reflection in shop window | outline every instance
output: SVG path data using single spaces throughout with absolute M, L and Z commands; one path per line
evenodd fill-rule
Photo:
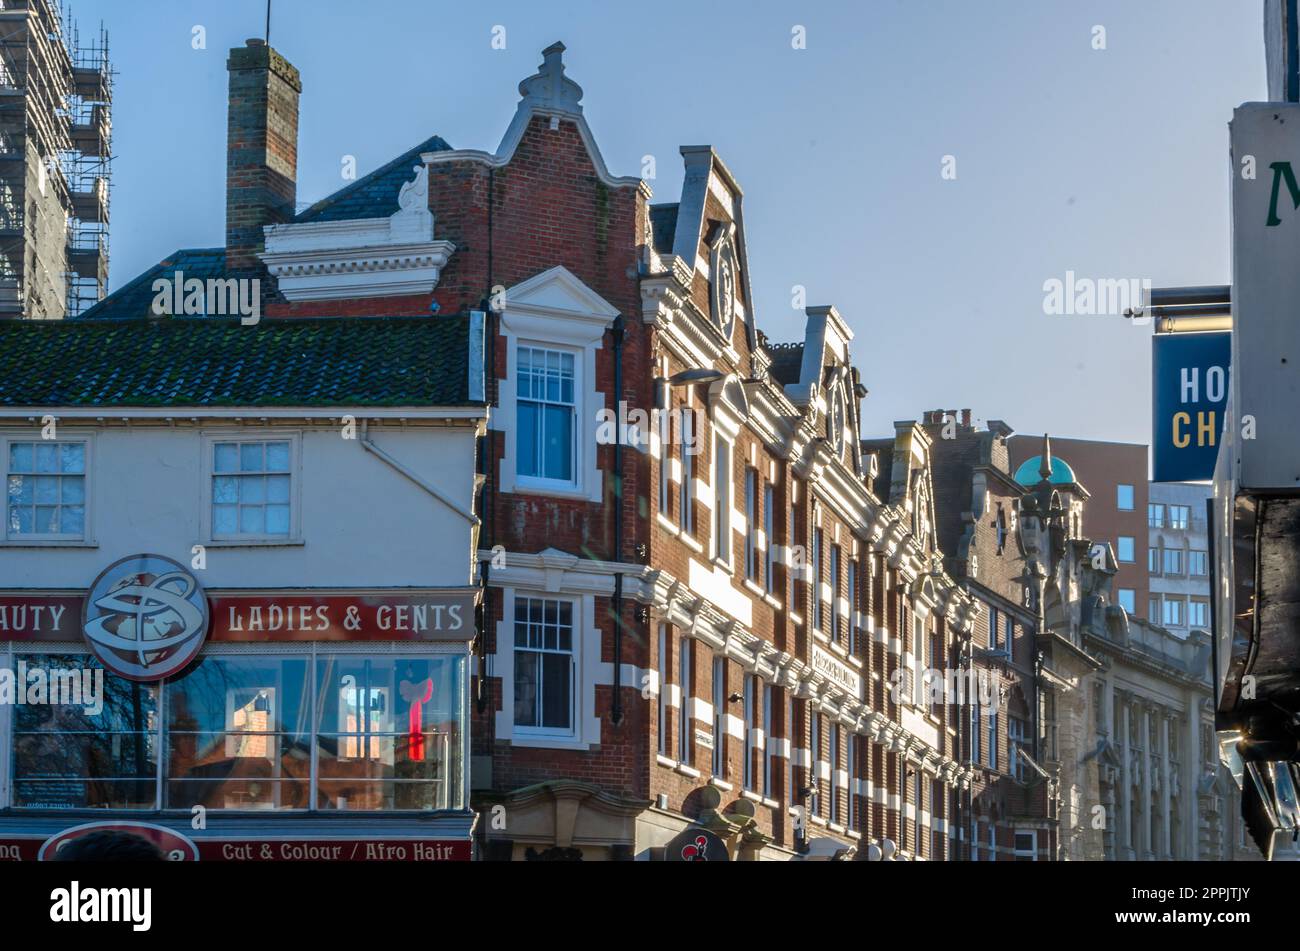
M 414 653 L 404 656 L 356 654 L 306 655 L 211 654 L 162 686 L 134 683 L 109 674 L 103 677 L 103 710 L 94 715 L 79 705 L 18 705 L 14 710 L 12 752 L 13 806 L 26 808 L 207 809 L 252 810 L 429 810 L 463 808 L 463 656 Z M 28 655 L 21 655 L 28 665 L 69 671 L 100 667 L 91 655 Z
M 12 771 L 14 807 L 44 809 L 156 809 L 158 702 L 157 688 L 104 675 L 102 707 L 96 715 L 94 704 L 16 704 L 13 713 Z M 91 655 L 24 655 L 17 655 L 30 669 L 43 668 L 54 677 L 103 667 Z
M 462 726 L 461 658 L 445 656 L 391 657 L 340 654 L 317 661 L 318 696 L 322 698 L 317 717 L 318 788 L 315 799 L 316 808 L 346 810 L 439 809 L 460 807 Z
M 199 664 L 166 684 L 167 734 L 166 808 L 189 809 L 198 804 L 210 809 L 307 809 L 309 801 L 311 747 L 308 736 L 311 697 L 308 659 L 301 655 L 270 656 L 222 655 L 205 657 Z

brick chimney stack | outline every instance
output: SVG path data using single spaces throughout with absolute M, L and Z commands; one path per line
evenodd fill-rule
M 299 103 L 301 84 L 298 70 L 261 39 L 249 39 L 244 47 L 231 49 L 227 65 L 229 73 L 226 214 L 226 270 L 244 273 L 262 268 L 256 254 L 264 248 L 263 226 L 290 221 L 295 213 Z

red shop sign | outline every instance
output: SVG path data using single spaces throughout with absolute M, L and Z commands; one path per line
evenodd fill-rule
M 396 839 L 374 838 L 332 839 L 324 838 L 260 839 L 190 838 L 178 832 L 148 823 L 105 821 L 70 828 L 46 839 L 38 837 L 0 838 L 0 861 L 50 861 L 61 845 L 91 831 L 113 829 L 140 835 L 159 845 L 170 860 L 232 862 L 342 862 L 365 861 L 438 862 L 471 861 L 471 843 L 466 839 Z
M 474 635 L 474 612 L 480 589 L 466 588 L 283 591 L 248 593 L 207 592 L 210 625 L 207 640 L 218 642 L 349 641 L 469 641 Z M 0 593 L 0 641 L 73 641 L 85 639 L 82 624 L 83 594 L 57 593 Z

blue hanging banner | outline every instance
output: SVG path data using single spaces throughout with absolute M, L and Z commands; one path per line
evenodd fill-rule
M 1231 356 L 1231 332 L 1158 334 L 1153 337 L 1153 429 L 1152 434 L 1153 482 L 1203 481 L 1212 479 L 1223 426 L 1227 399 Z

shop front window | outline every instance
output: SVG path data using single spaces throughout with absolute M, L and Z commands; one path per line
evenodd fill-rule
M 206 657 L 190 671 L 168 681 L 166 688 L 168 755 L 165 790 L 166 808 L 189 809 L 198 804 L 210 809 L 244 809 L 307 808 L 311 775 L 309 658 L 301 656 L 265 656 L 231 655 Z
M 323 648 L 290 654 L 210 653 L 162 685 L 138 684 L 107 673 L 102 675 L 102 703 L 50 704 L 43 701 L 15 705 L 12 741 L 13 806 L 29 808 L 193 809 L 374 811 L 459 809 L 463 807 L 464 659 L 459 655 L 410 650 L 400 654 L 329 653 Z M 93 656 L 18 654 L 27 669 L 74 672 L 84 680 L 100 666 Z
M 459 807 L 462 690 L 460 660 L 443 656 L 398 657 L 340 654 L 317 659 L 317 687 L 321 705 L 317 728 L 318 784 L 315 808 L 347 810 L 426 810 Z
M 10 669 L 41 671 L 49 684 L 76 686 L 80 695 L 62 694 L 56 699 L 87 700 L 100 691 L 94 686 L 97 671 L 102 680 L 102 703 L 50 703 L 51 695 L 27 694 L 31 702 L 14 704 L 12 746 L 13 806 L 40 809 L 154 809 L 159 759 L 157 741 L 159 703 L 157 687 L 105 675 L 99 662 L 90 655 L 61 654 L 57 655 L 19 655 L 27 667 Z

